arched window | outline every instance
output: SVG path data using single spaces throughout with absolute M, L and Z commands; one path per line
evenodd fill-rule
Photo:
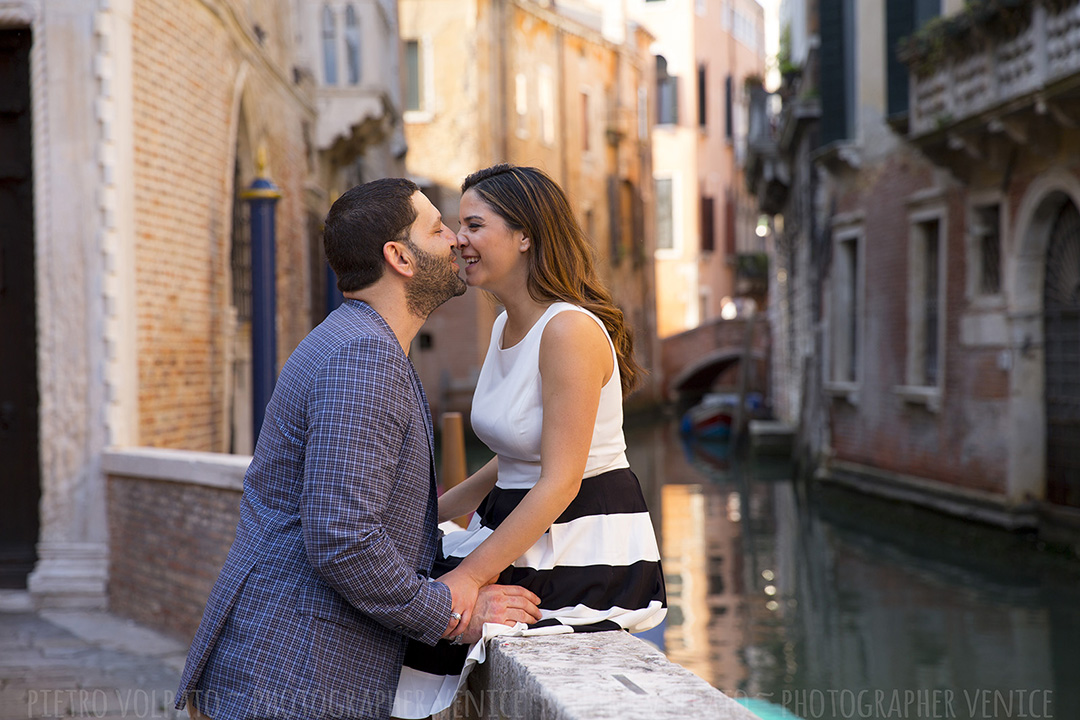
M 656 75 L 658 108 L 657 109 L 657 124 L 676 124 L 678 120 L 678 77 L 669 74 L 667 60 L 659 54 L 656 58 Z
M 359 85 L 361 70 L 360 45 L 360 32 L 358 19 L 353 5 L 349 4 L 346 8 L 345 36 L 347 55 L 348 83 L 352 85 Z
M 324 84 L 329 85 L 337 85 L 338 79 L 336 36 L 336 25 L 333 11 L 328 5 L 324 5 L 322 17 L 322 34 L 324 69 Z

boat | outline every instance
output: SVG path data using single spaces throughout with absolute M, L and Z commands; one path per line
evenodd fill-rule
M 680 429 L 683 434 L 701 438 L 722 439 L 730 436 L 734 419 L 739 402 L 739 394 L 731 391 L 721 393 L 706 393 L 698 404 L 694 405 L 685 412 L 680 423 Z M 748 419 L 759 415 L 763 408 L 763 396 L 757 392 L 751 392 L 746 395 L 744 403 L 744 418 Z

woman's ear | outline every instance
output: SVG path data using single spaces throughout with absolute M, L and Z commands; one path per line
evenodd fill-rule
M 527 237 L 523 236 L 520 241 L 520 251 L 523 252 L 527 251 L 531 245 L 531 240 Z

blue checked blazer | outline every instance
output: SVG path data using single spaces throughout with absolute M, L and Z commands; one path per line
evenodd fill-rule
M 215 720 L 250 718 L 387 718 L 392 703 L 408 638 L 434 645 L 448 624 L 452 601 L 447 586 L 428 580 L 437 542 L 437 509 L 430 410 L 418 377 L 390 327 L 369 305 L 350 299 L 311 332 L 287 360 L 275 388 L 244 483 L 237 533 L 190 649 L 177 696 L 177 709 L 192 695 L 199 710 Z

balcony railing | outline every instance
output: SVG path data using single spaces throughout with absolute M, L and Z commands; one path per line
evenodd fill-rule
M 1049 113 L 1064 124 L 1074 123 L 1076 115 L 1054 103 L 1057 98 L 1080 84 L 1080 0 L 1035 0 L 1029 3 L 1011 3 L 998 0 L 983 3 L 983 13 L 988 7 L 1001 6 L 1001 16 L 1009 19 L 988 26 L 997 31 L 987 31 L 985 25 L 973 18 L 959 18 L 943 21 L 944 29 L 928 42 L 914 43 L 906 58 L 911 68 L 910 91 L 909 137 L 914 140 L 948 132 L 978 118 L 994 132 L 1004 131 L 1014 137 L 1020 133 L 1010 124 L 1010 115 L 1033 108 L 1040 115 Z

